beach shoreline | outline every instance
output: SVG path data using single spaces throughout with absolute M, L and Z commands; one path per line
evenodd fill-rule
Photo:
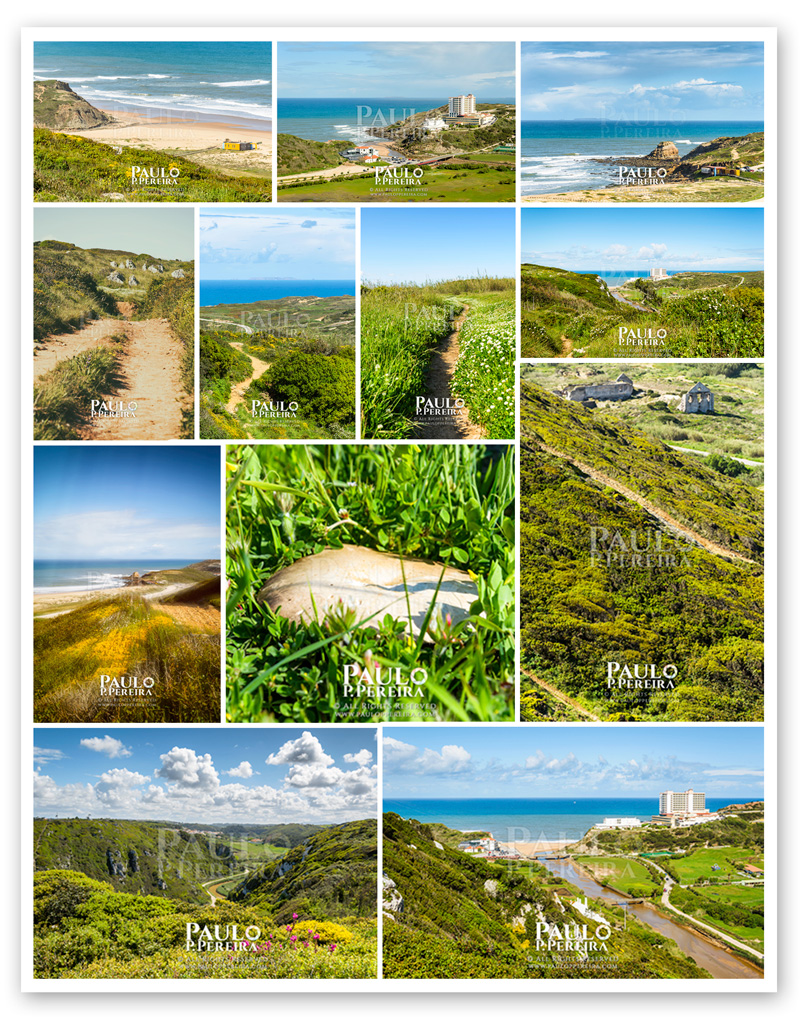
M 108 108 L 96 108 L 112 119 L 113 123 L 86 129 L 56 129 L 55 133 L 77 136 L 107 144 L 159 150 L 176 150 L 185 152 L 214 151 L 216 158 L 244 166 L 263 164 L 267 166 L 272 165 L 272 121 L 232 117 L 220 121 L 218 114 L 208 114 L 198 111 L 198 117 L 192 116 L 192 111 L 165 111 L 156 116 L 115 108 L 108 104 Z M 226 139 L 259 143 L 258 149 L 242 151 L 225 151 L 220 148 Z
M 76 590 L 56 592 L 33 592 L 33 617 L 51 617 L 71 611 L 91 601 L 107 599 L 109 597 L 125 593 L 151 600 L 157 597 L 165 597 L 177 592 L 187 584 L 163 583 L 132 586 L 119 586 L 100 588 L 89 590 Z M 53 608 L 59 609 L 54 613 Z

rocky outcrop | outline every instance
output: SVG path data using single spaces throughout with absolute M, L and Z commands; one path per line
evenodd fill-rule
M 652 152 L 648 154 L 647 159 L 653 159 L 659 161 L 678 161 L 680 155 L 677 146 L 672 142 L 661 141 Z
M 139 286 L 139 281 L 134 275 L 130 275 L 128 281 L 128 285 L 132 287 Z
M 113 877 L 125 877 L 126 873 L 121 859 L 114 858 L 121 858 L 119 850 L 113 852 L 109 847 L 106 852 L 106 861 L 109 874 Z
M 493 879 L 487 879 L 484 883 L 484 888 L 486 892 L 492 896 L 496 895 L 498 888 L 498 882 Z
M 128 870 L 130 874 L 136 873 L 139 869 L 138 855 L 135 850 L 132 849 L 128 851 Z
M 159 264 L 152 264 L 146 267 L 148 272 L 155 273 L 163 273 L 165 269 L 163 265 Z M 183 271 L 179 274 L 174 274 L 171 276 L 184 276 Z
M 389 876 L 382 874 L 382 914 L 394 920 L 397 913 L 402 913 L 404 909 L 404 902 L 403 897 L 398 890 L 395 882 Z
M 184 272 L 181 268 L 178 268 L 171 273 L 171 277 L 174 278 L 180 279 L 186 276 Z
M 109 274 L 106 279 L 107 280 L 112 283 L 119 284 L 124 284 L 125 280 L 123 276 L 118 272 L 116 271 Z
M 34 122 L 36 126 L 59 130 L 92 128 L 114 123 L 112 119 L 73 91 L 68 83 L 56 80 L 45 80 L 33 83 L 34 89 Z
M 131 259 L 127 259 L 125 262 L 125 268 L 131 270 L 135 269 L 135 265 L 133 261 Z

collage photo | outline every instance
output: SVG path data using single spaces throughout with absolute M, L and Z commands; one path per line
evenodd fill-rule
M 22 797 L 23 989 L 30 992 L 303 990 L 368 992 L 775 991 L 777 972 L 776 752 L 777 224 L 776 32 L 768 29 L 88 30 L 27 29 L 23 43 L 23 330 L 33 329 L 33 358 L 23 357 L 23 764 L 33 757 L 33 785 Z

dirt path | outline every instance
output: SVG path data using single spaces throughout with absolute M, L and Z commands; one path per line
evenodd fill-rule
M 465 306 L 454 322 L 453 330 L 439 342 L 433 351 L 426 377 L 425 388 L 426 397 L 442 401 L 447 398 L 450 405 L 455 399 L 452 389 L 452 384 L 455 368 L 460 352 L 459 338 L 462 326 L 469 312 L 469 307 Z M 429 440 L 482 439 L 486 433 L 471 421 L 467 408 L 463 407 L 456 414 L 438 417 L 436 422 L 417 422 L 413 434 L 416 438 Z
M 573 341 L 564 335 L 561 335 L 561 341 L 562 345 L 560 355 L 562 357 L 570 357 L 573 353 Z
M 599 722 L 602 720 L 585 708 L 577 701 L 564 693 L 530 671 L 522 668 L 522 673 L 560 702 L 571 708 L 585 719 Z
M 121 366 L 123 386 L 113 400 L 126 406 L 135 402 L 135 418 L 112 418 L 91 420 L 83 440 L 164 440 L 180 438 L 182 428 L 182 410 L 190 403 L 181 383 L 182 344 L 174 335 L 167 319 L 161 318 L 141 321 L 126 321 L 125 326 L 128 342 Z
M 247 334 L 253 334 L 253 329 L 245 324 L 239 322 L 214 318 L 207 318 L 199 317 L 200 322 L 217 323 L 233 326 L 243 330 Z
M 237 407 L 243 400 L 245 392 L 253 380 L 261 376 L 269 367 L 270 365 L 247 353 L 245 353 L 250 360 L 252 365 L 253 371 L 250 377 L 232 386 L 229 400 L 225 408 L 234 415 Z M 243 342 L 230 342 L 231 346 L 241 352 L 243 352 Z
M 618 481 L 583 463 L 535 439 L 531 439 L 544 451 L 566 461 L 597 482 L 616 491 L 637 504 L 675 532 L 699 545 L 718 557 L 754 564 L 754 560 L 710 540 L 672 517 L 664 510 Z
M 53 335 L 36 344 L 34 350 L 34 380 L 38 380 L 43 375 L 51 370 L 60 362 L 73 357 L 87 350 L 97 347 L 114 335 L 125 334 L 125 322 L 117 319 L 106 318 L 93 321 L 77 331 L 64 334 Z

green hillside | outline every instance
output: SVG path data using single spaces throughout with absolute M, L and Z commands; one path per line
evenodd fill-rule
M 161 825 L 151 822 L 127 821 L 118 819 L 36 818 L 34 822 L 34 871 L 65 870 L 81 873 L 94 880 L 108 883 L 116 892 L 162 896 L 207 906 L 209 898 L 201 883 L 206 880 L 224 875 L 234 870 L 238 862 L 229 844 L 214 837 L 191 834 L 178 824 Z
M 758 721 L 762 718 L 763 652 L 762 504 L 760 490 L 737 481 L 613 418 L 585 410 L 527 384 L 522 385 L 521 518 L 521 575 L 522 717 L 526 720 L 573 719 L 578 706 L 601 720 Z M 677 671 L 673 689 L 608 687 L 608 664 L 675 666 Z M 669 515 L 707 542 L 733 552 L 730 556 L 678 538 L 674 529 L 659 518 Z M 649 504 L 651 512 L 612 486 L 627 488 Z M 538 680 L 557 690 L 558 697 Z
M 589 976 L 596 978 L 693 978 L 708 977 L 675 945 L 631 918 L 625 923 L 622 909 L 594 902 L 591 907 L 609 923 L 611 933 L 605 955 L 593 954 L 583 964 L 575 954 L 550 952 L 537 948 L 537 921 L 559 927 L 596 926 L 570 905 L 581 892 L 570 884 L 554 878 L 538 862 L 490 862 L 435 843 L 431 826 L 390 813 L 384 815 L 383 861 L 385 905 L 394 907 L 384 912 L 383 977 L 394 978 L 570 978 Z
M 351 147 L 352 143 L 344 140 L 340 142 L 329 141 L 325 142 L 306 139 L 283 133 L 277 135 L 277 176 L 281 177 L 336 167 L 344 162 L 339 152 Z
M 526 263 L 521 267 L 521 351 L 523 357 L 585 356 L 590 357 L 683 357 L 746 358 L 763 356 L 763 272 L 731 273 L 682 273 L 658 282 L 645 279 L 624 283 L 617 290 L 619 300 L 603 280 L 593 275 Z M 666 331 L 660 345 L 626 339 L 629 331 L 647 331 Z
M 295 913 L 301 918 L 323 919 L 373 915 L 376 904 L 377 828 L 375 820 L 369 819 L 328 827 L 319 831 L 294 848 L 278 863 L 271 864 L 252 873 L 231 893 L 230 899 L 248 906 L 261 908 L 273 915 L 279 924 L 287 924 Z
M 45 128 L 34 128 L 34 200 L 38 202 L 106 202 L 110 201 L 149 202 L 269 202 L 271 197 L 271 180 L 229 176 L 207 168 L 167 150 L 156 151 L 126 146 L 119 155 L 112 146 L 81 137 L 52 132 Z M 131 185 L 131 166 L 179 168 L 178 186 L 157 186 Z
M 36 126 L 59 130 L 92 128 L 113 123 L 113 119 L 74 92 L 68 83 L 57 80 L 41 80 L 33 83 L 34 102 L 33 107 L 34 122 Z

